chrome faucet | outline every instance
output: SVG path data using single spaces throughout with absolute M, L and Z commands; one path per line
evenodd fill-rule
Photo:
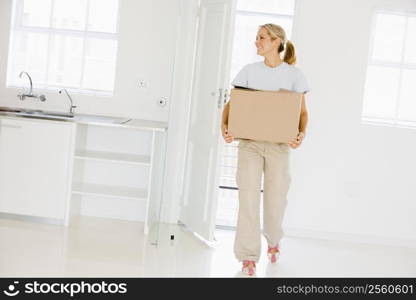
M 65 92 L 70 102 L 70 114 L 74 114 L 74 108 L 78 107 L 73 105 L 73 101 L 67 90 L 64 88 L 58 91 L 60 92 L 58 93 L 62 94 L 62 91 L 66 91 Z
M 27 72 L 23 71 L 19 74 L 19 76 L 21 79 L 24 74 L 28 77 L 30 84 L 30 89 L 28 94 L 24 93 L 16 95 L 18 96 L 20 100 L 26 100 L 24 99 L 28 97 L 30 98 L 34 98 L 38 99 L 43 102 L 47 100 L 46 99 L 45 95 L 39 95 L 33 94 L 33 84 L 32 80 L 30 76 Z

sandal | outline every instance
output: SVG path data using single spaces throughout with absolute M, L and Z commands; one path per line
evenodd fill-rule
M 255 261 L 244 260 L 243 263 L 242 272 L 250 276 L 254 275 L 256 270 Z
M 267 253 L 268 257 L 271 262 L 272 263 L 276 263 L 278 258 L 280 254 L 279 245 L 278 245 L 274 247 L 270 247 L 269 245 Z

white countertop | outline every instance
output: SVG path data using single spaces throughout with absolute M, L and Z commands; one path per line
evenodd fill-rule
M 104 126 L 125 128 L 145 130 L 167 131 L 167 123 L 165 122 L 156 121 L 139 119 L 133 119 L 118 117 L 106 116 L 98 115 L 76 114 L 72 118 L 56 116 L 50 117 L 43 117 L 35 114 L 29 115 L 19 112 L 20 108 L 14 108 L 0 107 L 0 116 L 5 116 L 7 117 L 43 120 L 49 120 L 69 122 L 73 122 L 78 124 L 82 124 L 100 126 Z

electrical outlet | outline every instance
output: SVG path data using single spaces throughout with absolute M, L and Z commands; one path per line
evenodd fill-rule
M 148 88 L 148 84 L 146 80 L 142 79 L 139 79 L 138 83 L 138 87 L 144 89 Z

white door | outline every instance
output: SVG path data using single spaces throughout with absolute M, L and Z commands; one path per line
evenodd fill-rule
M 205 240 L 214 241 L 214 236 L 219 178 L 219 167 L 222 145 L 220 130 L 221 117 L 223 108 L 227 95 L 229 83 L 229 71 L 230 67 L 233 33 L 235 0 L 201 0 L 200 4 L 194 75 L 192 90 L 192 100 L 190 114 L 186 165 L 185 169 L 183 201 L 179 220 L 191 231 L 196 233 Z

